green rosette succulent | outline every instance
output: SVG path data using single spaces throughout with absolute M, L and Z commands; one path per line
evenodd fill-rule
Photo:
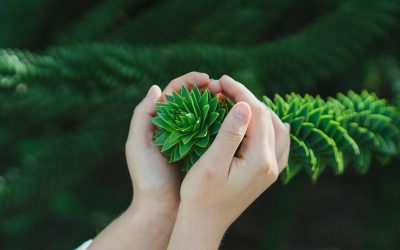
M 156 106 L 157 111 L 157 115 L 151 119 L 152 123 L 160 127 L 155 134 L 155 145 L 160 146 L 163 154 L 169 158 L 169 162 L 183 162 L 183 171 L 187 172 L 207 149 L 214 139 L 219 130 L 223 120 L 233 104 L 228 98 L 219 99 L 217 95 L 213 96 L 207 88 L 202 94 L 195 84 L 191 92 L 184 86 L 181 88 L 180 93 L 173 92 L 172 96 L 167 94 L 165 102 L 158 102 Z

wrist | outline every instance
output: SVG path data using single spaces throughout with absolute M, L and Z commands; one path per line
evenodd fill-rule
M 223 236 L 228 227 L 216 219 L 200 210 L 190 209 L 181 203 L 179 208 L 177 217 L 171 240 L 169 249 L 203 249 L 201 250 L 210 249 L 218 249 Z
M 123 214 L 122 214 L 102 231 L 91 244 L 90 249 L 150 249 L 154 248 L 161 249 L 165 249 L 168 244 L 174 226 L 176 215 L 176 209 L 175 213 L 160 207 L 151 202 L 136 202 L 136 199 L 126 210 Z
M 167 203 L 162 203 L 149 199 L 137 199 L 140 197 L 136 197 L 126 211 L 129 217 L 138 225 L 143 228 L 148 228 L 152 230 L 160 239 L 165 238 L 166 242 L 168 242 L 174 227 L 175 222 L 178 210 L 178 205 Z
M 164 195 L 160 197 L 155 195 L 140 192 L 136 193 L 136 191 L 130 205 L 129 209 L 137 211 L 141 213 L 145 213 L 148 212 L 153 214 L 162 216 L 171 217 L 175 220 L 178 210 L 180 202 L 179 196 L 175 197 L 176 196 L 168 197 Z
M 176 219 L 179 204 L 171 203 L 167 203 L 157 202 L 153 200 L 133 199 L 132 203 L 127 210 L 127 213 L 132 217 L 140 218 L 144 223 L 151 224 L 159 228 L 164 230 L 171 231 L 174 226 Z

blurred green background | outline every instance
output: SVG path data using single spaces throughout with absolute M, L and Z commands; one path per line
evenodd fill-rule
M 132 111 L 151 84 L 166 85 L 169 80 L 193 70 L 207 72 L 213 79 L 227 73 L 245 84 L 257 95 L 294 92 L 333 97 L 339 91 L 368 89 L 400 106 L 400 2 L 393 0 L 333 0 L 321 1 L 279 0 L 231 1 L 137 0 L 69 0 L 0 0 L 0 249 L 72 249 L 92 237 L 128 206 L 132 192 L 124 156 L 124 146 Z M 384 167 L 374 162 L 367 176 L 358 176 L 350 166 L 343 176 L 335 176 L 328 170 L 314 186 L 304 173 L 285 186 L 278 183 L 258 199 L 229 230 L 220 249 L 400 249 L 400 170 L 398 157 Z

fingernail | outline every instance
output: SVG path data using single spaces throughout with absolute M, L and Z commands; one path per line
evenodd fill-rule
M 156 86 L 157 85 L 152 85 L 149 89 L 146 95 L 146 97 L 154 97 L 155 96 L 154 91 L 154 90 Z
M 289 123 L 284 123 L 284 125 L 290 132 L 290 127 L 291 127 Z
M 212 79 L 210 82 L 208 88 L 209 86 L 210 91 L 215 92 L 220 92 L 222 91 L 219 81 L 217 80 Z
M 235 117 L 243 121 L 246 121 L 248 118 L 250 113 L 249 112 L 249 108 L 244 105 L 246 104 L 242 104 L 238 103 L 235 107 L 234 109 L 234 113 Z
M 230 80 L 235 82 L 235 80 L 229 76 L 228 75 L 224 75 L 220 78 L 224 78 L 223 77 L 228 79 L 226 80 Z
M 242 84 L 240 82 L 227 75 L 224 76 L 227 76 L 229 79 L 230 80 L 236 84 Z

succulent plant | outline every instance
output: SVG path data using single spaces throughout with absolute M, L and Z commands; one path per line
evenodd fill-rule
M 179 94 L 175 92 L 171 95 L 166 96 L 166 102 L 157 102 L 157 116 L 150 120 L 160 128 L 155 134 L 155 145 L 161 146 L 161 152 L 169 158 L 169 162 L 183 161 L 183 170 L 187 172 L 207 149 L 214 139 L 228 111 L 232 106 L 232 102 L 227 98 L 219 99 L 218 95 L 212 96 L 209 90 L 207 89 L 201 93 L 196 84 L 190 92 L 184 85 L 181 89 Z
M 398 153 L 400 137 L 400 113 L 395 107 L 388 105 L 386 101 L 378 98 L 375 94 L 364 91 L 360 94 L 349 91 L 346 95 L 339 93 L 336 98 L 328 98 L 326 101 L 319 97 L 313 97 L 309 95 L 301 96 L 294 93 L 285 96 L 275 95 L 273 101 L 267 97 L 263 96 L 263 102 L 279 116 L 282 121 L 291 124 L 291 146 L 288 164 L 282 174 L 283 183 L 288 182 L 304 168 L 314 182 L 327 166 L 331 166 L 336 174 L 341 174 L 347 165 L 353 162 L 358 172 L 366 173 L 371 162 L 372 156 L 384 163 L 393 155 Z M 212 96 L 207 88 L 202 94 L 195 85 L 190 92 L 186 87 L 182 87 L 179 94 L 174 92 L 172 96 L 167 96 L 167 101 L 157 103 L 157 114 L 151 121 L 159 127 L 155 135 L 155 144 L 161 147 L 161 151 L 169 158 L 170 162 L 183 161 L 183 170 L 187 172 L 207 149 L 217 134 L 222 122 L 233 103 L 227 98 L 219 101 L 218 96 Z

